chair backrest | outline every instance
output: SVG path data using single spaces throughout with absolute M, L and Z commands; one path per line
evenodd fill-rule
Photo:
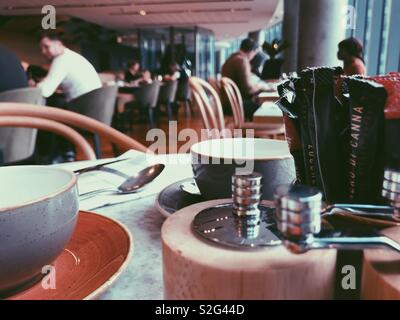
M 213 78 L 208 78 L 208 81 L 209 83 L 214 89 L 217 93 L 220 98 L 221 96 L 221 87 L 218 81 L 219 80 L 217 80 Z
M 175 101 L 177 90 L 178 83 L 177 80 L 172 80 L 168 81 L 165 81 L 160 87 L 160 88 L 158 96 L 158 103 L 163 104 L 169 104 Z
M 0 93 L 0 102 L 16 102 L 33 104 L 38 105 L 44 105 L 45 101 L 45 100 L 42 95 L 41 89 L 37 88 L 19 88 L 21 89 L 17 89 L 1 92 Z
M 155 108 L 157 105 L 158 97 L 160 89 L 160 83 L 157 81 L 153 81 L 152 83 L 148 84 L 141 85 L 137 90 L 136 89 L 134 94 L 135 98 L 135 101 L 140 107 L 145 108 Z
M 37 133 L 37 129 L 33 129 L 10 127 L 2 127 L 0 130 L 0 149 L 2 156 L 4 162 L 14 162 L 29 158 L 34 152 Z M 45 100 L 42 95 L 41 89 L 37 88 L 22 88 L 1 92 L 0 95 L 0 102 L 12 102 L 27 103 L 37 105 L 44 105 Z
M 108 85 L 103 87 L 93 90 L 70 101 L 67 106 L 69 110 L 85 115 L 89 117 L 97 120 L 105 124 L 110 126 L 112 122 L 113 117 L 115 108 L 115 104 L 118 91 L 118 87 L 115 85 Z
M 101 122 L 94 119 L 71 111 L 50 107 L 41 107 L 39 108 L 33 105 L 28 104 L 10 103 L 0 103 L 0 116 L 17 116 L 32 117 L 53 120 L 80 129 L 94 133 L 104 138 L 111 143 L 113 143 L 119 147 L 122 151 L 132 149 L 148 153 L 149 149 L 137 141 L 120 132 Z
M 42 130 L 50 131 L 60 135 L 64 137 L 75 145 L 81 152 L 83 160 L 95 160 L 96 156 L 92 148 L 88 142 L 77 132 L 73 129 L 59 122 L 51 120 L 41 118 L 21 116 L 0 116 L 0 127 L 8 127 L 31 128 L 36 128 Z
M 176 101 L 182 102 L 186 102 L 190 100 L 191 98 L 192 93 L 191 90 L 189 83 L 189 78 L 184 78 L 186 79 L 179 80 L 178 83 L 177 91 L 176 96 Z
M 221 80 L 222 87 L 228 100 L 232 110 L 234 121 L 235 128 L 240 128 L 243 124 L 245 122 L 245 118 L 243 104 L 243 100 L 239 89 L 235 82 L 229 78 L 223 77 Z
M 225 129 L 225 125 L 224 116 L 220 99 L 217 93 L 211 85 L 207 82 L 199 78 L 195 77 L 191 77 L 189 80 L 189 83 L 192 90 L 194 99 L 201 112 L 201 113 L 205 127 L 209 130 L 216 129 L 221 130 L 221 131 Z

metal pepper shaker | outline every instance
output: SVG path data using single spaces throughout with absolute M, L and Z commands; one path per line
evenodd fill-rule
M 264 206 L 260 204 L 262 193 L 262 175 L 257 173 L 245 175 L 232 175 L 232 202 L 224 205 L 219 205 L 205 209 L 198 213 L 195 218 L 192 225 L 195 232 L 201 237 L 218 244 L 238 248 L 255 248 L 269 246 L 275 246 L 281 244 L 281 240 L 279 239 L 273 217 L 273 207 Z
M 298 185 L 296 186 L 282 186 L 277 189 L 275 194 L 276 216 L 277 226 L 284 239 L 283 244 L 292 252 L 298 254 L 303 253 L 313 249 L 353 249 L 358 250 L 368 248 L 383 247 L 387 247 L 400 253 L 400 244 L 389 238 L 384 236 L 360 237 L 318 237 L 321 227 L 321 217 L 322 195 L 316 188 Z
M 390 201 L 390 203 L 394 210 L 393 214 L 393 218 L 398 221 L 400 221 L 400 170 L 387 169 L 385 170 L 382 193 L 382 196 Z
M 290 185 L 285 185 L 277 188 L 275 195 L 276 221 L 278 228 L 284 237 L 287 246 L 291 247 L 292 251 L 300 253 L 306 251 L 307 244 L 311 243 L 314 239 L 314 234 L 319 234 L 321 227 L 321 219 L 322 193 L 316 188 L 299 185 L 292 186 Z

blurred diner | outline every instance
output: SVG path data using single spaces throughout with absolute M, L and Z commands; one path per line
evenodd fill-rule
M 139 62 L 136 60 L 132 60 L 128 62 L 128 68 L 125 72 L 124 77 L 124 81 L 131 86 L 138 86 L 142 84 L 150 83 L 152 82 L 152 78 L 151 74 L 149 70 L 141 70 Z
M 240 50 L 229 57 L 222 67 L 222 76 L 232 79 L 237 85 L 242 95 L 245 115 L 247 119 L 252 119 L 253 114 L 261 105 L 255 100 L 258 94 L 263 91 L 268 91 L 271 87 L 264 82 L 259 77 L 251 72 L 251 61 L 256 56 L 260 49 L 259 45 L 252 39 L 248 38 L 241 41 Z

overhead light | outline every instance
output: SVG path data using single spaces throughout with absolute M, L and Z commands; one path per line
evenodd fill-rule
M 145 16 L 147 14 L 145 10 L 140 10 L 139 13 L 141 16 Z

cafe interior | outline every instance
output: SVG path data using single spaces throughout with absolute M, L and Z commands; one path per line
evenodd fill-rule
M 400 147 L 397 139 L 400 135 L 400 1 L 392 0 L 76 0 L 0 0 L 0 299 L 14 300 L 400 300 Z

